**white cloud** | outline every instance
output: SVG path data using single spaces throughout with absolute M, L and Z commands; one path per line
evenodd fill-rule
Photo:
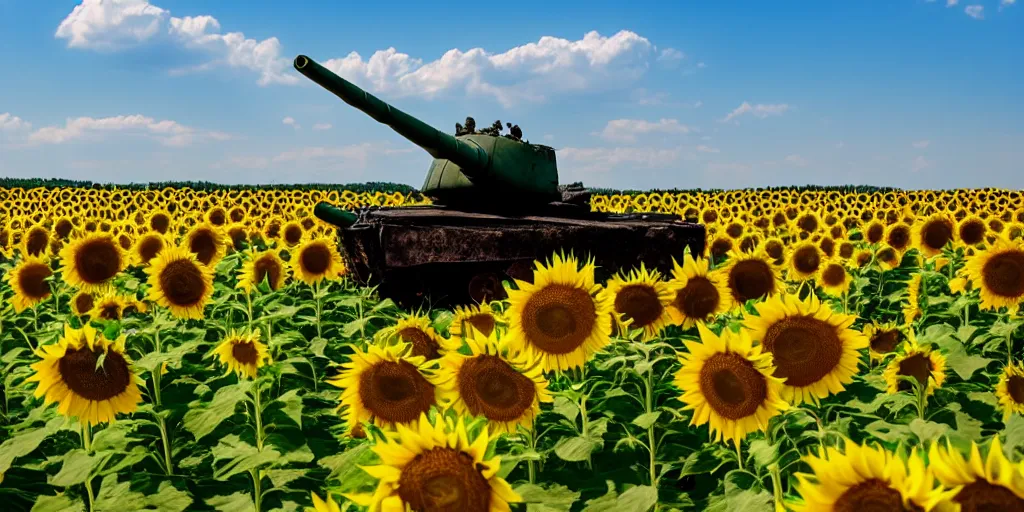
M 774 115 L 781 115 L 791 107 L 787 104 L 762 104 L 752 105 L 745 101 L 738 107 L 728 114 L 721 122 L 727 122 L 747 114 L 751 114 L 759 118 L 765 118 Z
M 19 117 L 9 113 L 0 113 L 0 131 L 13 131 L 17 130 L 28 129 L 31 127 L 31 123 L 26 122 Z
M 919 140 L 912 143 L 912 147 L 919 149 L 923 149 L 928 147 L 930 144 L 930 140 Z
M 965 13 L 969 16 L 975 19 L 980 20 L 984 19 L 983 10 L 984 12 L 984 7 L 981 5 L 970 5 L 965 8 Z
M 629 142 L 635 142 L 638 135 L 643 135 L 655 133 L 673 133 L 686 134 L 690 132 L 692 128 L 681 124 L 675 119 L 663 118 L 656 122 L 631 119 L 620 119 L 609 121 L 604 128 L 598 135 L 607 140 Z
M 808 161 L 800 155 L 796 154 L 787 155 L 784 160 L 788 163 L 792 164 L 798 167 L 805 167 L 808 165 Z
M 213 17 L 203 15 L 194 17 L 188 16 L 181 18 L 174 17 L 170 18 L 169 34 L 187 48 L 202 50 L 213 56 L 214 60 L 196 68 L 193 70 L 207 70 L 218 64 L 224 64 L 230 67 L 247 69 L 260 72 L 259 85 L 278 84 L 294 84 L 299 82 L 298 76 L 289 69 L 290 60 L 281 56 L 281 43 L 275 36 L 259 41 L 247 37 L 241 32 L 220 33 L 220 23 Z
M 1001 10 L 1006 7 L 1013 6 L 1016 2 L 1016 0 L 1001 0 L 1000 3 L 1000 10 Z
M 676 49 L 672 48 L 665 48 L 659 53 L 658 60 L 665 61 L 675 61 L 683 59 L 685 57 L 684 53 Z
M 926 159 L 922 156 L 917 156 L 913 161 L 911 165 L 911 171 L 916 173 L 932 166 L 932 163 Z
M 701 101 L 695 101 L 692 106 L 694 108 L 700 108 L 703 104 L 703 102 Z
M 948 7 L 952 7 L 957 5 L 958 4 L 958 0 L 947 0 L 946 5 Z
M 704 145 L 699 145 L 695 148 L 698 152 L 711 153 L 720 153 L 720 149 L 711 147 Z
M 328 130 L 332 128 L 332 125 L 328 123 L 317 123 L 312 126 L 313 131 L 317 131 Z
M 287 126 L 291 126 L 296 130 L 301 128 L 301 127 L 293 118 L 289 116 L 282 119 L 282 123 Z
M 121 132 L 138 133 L 158 141 L 163 145 L 175 147 L 186 146 L 198 139 L 226 140 L 232 136 L 223 132 L 203 131 L 183 125 L 171 120 L 158 120 L 138 114 L 101 118 L 82 117 L 68 118 L 63 126 L 48 126 L 31 133 L 28 138 L 29 144 L 57 144 L 110 132 Z
M 580 175 L 590 173 L 601 173 L 628 166 L 633 168 L 640 167 L 654 168 L 662 167 L 677 161 L 680 157 L 680 149 L 666 149 L 631 147 L 621 147 L 609 148 L 595 147 L 587 148 L 567 147 L 559 150 L 558 155 L 560 167 L 565 169 L 568 174 Z
M 98 50 L 114 50 L 142 42 L 157 34 L 168 15 L 168 11 L 150 4 L 145 0 L 83 0 L 58 26 L 55 37 L 68 40 L 68 47 L 86 48 Z

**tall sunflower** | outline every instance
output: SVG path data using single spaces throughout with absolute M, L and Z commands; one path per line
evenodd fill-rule
M 667 308 L 675 295 L 675 290 L 667 283 L 661 280 L 661 275 L 656 271 L 648 271 L 642 263 L 640 269 L 634 269 L 627 276 L 616 275 L 609 279 L 604 291 L 611 299 L 616 324 L 619 332 L 627 332 L 633 329 L 641 329 L 643 333 L 641 339 L 647 341 L 656 337 L 673 320 Z
M 944 448 L 938 443 L 933 443 L 929 451 L 929 469 L 933 472 L 940 483 L 950 489 L 950 504 L 958 505 L 961 511 L 1009 511 L 1024 510 L 1024 472 L 1020 471 L 1020 466 L 1011 462 L 1004 454 L 998 435 L 994 435 L 987 452 L 987 457 L 983 459 L 978 445 L 972 441 L 969 458 L 965 459 L 960 452 L 948 444 Z
M 42 360 L 31 365 L 35 373 L 26 380 L 39 383 L 34 393 L 36 397 L 45 397 L 45 404 L 59 402 L 58 412 L 67 417 L 77 417 L 82 424 L 94 425 L 114 421 L 117 414 L 134 412 L 142 399 L 139 385 L 144 383 L 134 372 L 129 358 L 125 353 L 123 336 L 116 340 L 108 340 L 93 328 L 87 325 L 80 329 L 74 329 L 65 324 L 64 336 L 57 343 L 41 346 L 36 352 Z
M 510 346 L 514 350 L 527 352 L 528 357 L 541 356 L 545 371 L 562 371 L 583 366 L 594 353 L 604 348 L 610 341 L 613 304 L 609 297 L 601 293 L 601 286 L 595 282 L 593 261 L 587 262 L 581 269 L 575 257 L 555 254 L 546 266 L 537 261 L 532 283 L 516 280 L 517 289 L 507 291 L 510 305 L 508 309 Z
M 269 363 L 270 359 L 267 346 L 260 341 L 260 331 L 240 331 L 232 330 L 214 350 L 214 354 L 218 356 L 220 363 L 226 367 L 225 375 L 234 372 L 240 378 L 255 379 L 259 368 Z
M 1020 241 L 1012 241 L 999 236 L 993 245 L 969 258 L 965 268 L 966 274 L 973 287 L 980 289 L 981 299 L 980 307 L 984 309 L 997 309 L 1005 307 L 1015 310 L 1024 299 L 1024 244 Z
M 385 428 L 395 425 L 415 422 L 420 415 L 426 413 L 437 404 L 437 392 L 434 384 L 429 381 L 424 371 L 426 361 L 424 357 L 409 355 L 412 345 L 400 344 L 384 347 L 370 344 L 365 351 L 357 349 L 348 362 L 342 365 L 343 370 L 335 377 L 325 381 L 342 389 L 339 407 L 351 433 L 366 422 Z
M 184 245 L 195 255 L 197 260 L 208 267 L 214 268 L 226 254 L 229 242 L 220 228 L 204 221 L 190 229 L 185 237 Z
M 906 337 L 894 322 L 882 323 L 875 321 L 864 326 L 863 331 L 864 335 L 869 339 L 869 349 L 871 360 L 881 360 L 890 354 L 894 353 L 899 344 L 903 342 Z
M 440 404 L 453 408 L 457 414 L 486 417 L 492 429 L 497 432 L 515 434 L 519 425 L 527 429 L 532 429 L 534 419 L 540 412 L 540 404 L 553 402 L 553 398 L 548 389 L 548 383 L 537 361 L 531 361 L 523 354 L 510 354 L 505 340 L 499 341 L 494 332 L 487 337 L 475 329 L 465 340 L 469 348 L 469 356 L 454 351 L 446 353 L 440 362 L 440 368 L 433 382 L 438 386 Z
M 749 330 L 753 339 L 758 341 L 764 351 L 772 354 L 775 367 L 773 375 L 784 382 L 781 392 L 783 398 L 794 404 L 809 402 L 817 403 L 819 399 L 843 391 L 859 370 L 860 358 L 859 350 L 868 346 L 868 340 L 862 333 L 851 328 L 858 317 L 833 311 L 813 294 L 802 300 L 786 293 L 754 306 L 759 316 L 747 316 L 744 321 L 745 328 Z
M 926 386 L 926 393 L 930 395 L 943 384 L 945 379 L 946 363 L 945 357 L 937 351 L 933 351 L 929 346 L 919 344 L 913 331 L 907 331 L 907 339 L 903 347 L 897 351 L 897 355 L 887 366 L 882 374 L 887 384 L 887 392 L 892 395 L 902 391 L 908 391 L 912 389 L 911 384 L 900 380 L 900 377 L 911 377 L 917 380 L 921 385 Z
M 937 212 L 926 217 L 918 219 L 914 226 L 914 239 L 915 245 L 924 256 L 928 258 L 938 255 L 954 238 L 956 225 L 954 220 L 949 214 L 942 212 Z
M 1008 364 L 1001 374 L 995 390 L 1000 406 L 1004 413 L 1003 422 L 1007 422 L 1014 413 L 1020 414 L 1024 414 L 1024 363 Z
M 307 284 L 311 285 L 322 280 L 334 280 L 345 273 L 345 266 L 333 240 L 326 238 L 312 238 L 302 243 L 292 252 L 292 256 L 289 262 L 294 276 Z
M 804 500 L 789 504 L 794 512 L 840 511 L 862 511 L 911 512 L 928 510 L 934 502 L 948 498 L 949 492 L 934 485 L 934 477 L 915 448 L 906 461 L 882 447 L 873 447 L 867 444 L 859 445 L 846 439 L 843 452 L 833 447 L 825 448 L 824 453 L 820 450 L 803 458 L 804 462 L 810 466 L 812 473 L 796 473 L 796 489 Z
M 112 281 L 115 276 L 126 268 L 128 263 L 127 255 L 110 233 L 94 232 L 83 235 L 73 240 L 62 248 L 60 252 L 62 278 L 65 283 L 86 291 L 98 291 L 104 289 Z
M 728 288 L 732 306 L 741 307 L 751 300 L 758 300 L 773 296 L 782 290 L 782 280 L 779 271 L 773 266 L 772 261 L 766 251 L 760 249 L 743 253 L 736 251 L 730 252 L 728 262 L 719 270 Z
M 820 249 L 813 242 L 805 241 L 799 243 L 790 249 L 788 260 L 789 264 L 788 275 L 791 280 L 796 281 L 803 281 L 813 278 L 818 272 L 823 261 L 823 255 Z
M 148 265 L 150 261 L 154 258 L 166 247 L 170 245 L 169 241 L 166 236 L 156 231 L 151 231 L 140 236 L 136 239 L 131 251 L 131 259 L 133 264 L 140 267 Z
M 737 446 L 750 432 L 766 429 L 770 419 L 789 407 L 780 397 L 781 380 L 773 376 L 772 355 L 753 345 L 749 334 L 745 332 L 735 333 L 726 328 L 719 337 L 701 323 L 697 323 L 702 343 L 684 341 L 688 352 L 680 355 L 682 367 L 675 375 L 674 384 L 684 392 L 678 399 L 687 405 L 683 410 L 693 410 L 690 426 L 700 426 L 708 422 L 712 439 L 717 441 L 730 440 Z
M 981 217 L 975 214 L 972 214 L 959 221 L 956 228 L 956 239 L 959 245 L 963 247 L 970 246 L 977 246 L 984 242 L 988 231 L 987 223 Z
M 255 288 L 265 280 L 267 280 L 270 290 L 277 291 L 283 287 L 289 276 L 290 269 L 281 257 L 278 249 L 268 249 L 263 251 L 249 250 L 237 277 L 238 281 L 236 288 L 244 290 L 246 294 L 251 294 Z
M 453 339 L 463 339 L 470 330 L 475 330 L 488 337 L 494 332 L 499 329 L 507 322 L 502 315 L 495 312 L 489 306 L 473 305 L 455 307 L 453 320 L 449 326 L 449 332 Z
M 28 228 L 22 237 L 21 246 L 22 253 L 27 256 L 43 256 L 47 255 L 49 246 L 50 234 L 46 227 L 37 224 Z
M 213 295 L 213 270 L 197 260 L 195 255 L 186 248 L 179 246 L 174 246 L 163 249 L 144 271 L 148 274 L 148 300 L 168 309 L 176 318 L 201 319 L 204 315 L 204 308 Z
M 840 297 L 848 291 L 851 285 L 852 279 L 845 266 L 839 258 L 829 258 L 822 265 L 816 278 L 817 283 L 823 290 L 825 294 L 835 297 Z
M 46 280 L 53 274 L 49 264 L 48 259 L 35 256 L 25 256 L 6 274 L 6 280 L 14 292 L 11 302 L 16 314 L 39 304 L 51 295 L 50 283 Z
M 417 510 L 428 511 L 465 511 L 510 512 L 510 504 L 523 500 L 499 474 L 500 457 L 486 458 L 490 444 L 495 441 L 485 426 L 475 439 L 471 439 L 461 418 L 451 424 L 439 415 L 432 423 L 424 413 L 408 426 L 398 425 L 396 434 L 377 443 L 372 449 L 380 458 L 380 464 L 361 468 L 379 481 L 372 495 L 345 495 L 352 501 L 371 510 L 390 511 Z
M 690 329 L 696 324 L 708 321 L 717 315 L 728 312 L 732 306 L 731 292 L 727 285 L 727 281 L 721 273 L 708 271 L 709 260 L 703 258 L 695 259 L 687 252 L 684 256 L 684 262 L 682 266 L 673 258 L 673 281 L 672 286 L 675 291 L 675 296 L 667 308 L 674 324 L 679 325 L 684 329 Z
M 459 342 L 447 339 L 441 335 L 434 329 L 430 317 L 422 314 L 415 313 L 402 316 L 395 325 L 384 329 L 380 332 L 380 337 L 385 340 L 412 345 L 410 356 L 422 356 L 428 361 L 439 359 L 445 353 L 459 349 L 461 345 Z

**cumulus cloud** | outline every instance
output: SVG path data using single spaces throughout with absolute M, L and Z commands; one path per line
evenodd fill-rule
M 722 122 L 728 122 L 744 115 L 749 114 L 759 118 L 765 118 L 769 116 L 776 116 L 781 115 L 791 107 L 787 104 L 762 104 L 752 105 L 745 101 L 739 106 L 722 119 Z
M 25 121 L 19 117 L 7 112 L 3 113 L 0 113 L 0 131 L 13 131 L 27 129 L 31 128 L 31 124 Z
M 657 133 L 674 134 L 690 134 L 691 128 L 678 122 L 678 120 L 663 118 L 655 122 L 633 119 L 620 119 L 609 121 L 601 132 L 597 134 L 608 141 L 635 142 L 638 135 L 644 135 Z
M 969 16 L 975 19 L 980 20 L 984 19 L 984 13 L 983 15 L 984 7 L 981 5 L 970 5 L 965 8 L 965 13 Z
M 68 47 L 101 50 L 114 50 L 139 43 L 157 35 L 169 15 L 168 11 L 150 4 L 145 0 L 83 0 L 58 26 L 55 37 L 68 40 Z
M 170 18 L 169 34 L 185 47 L 206 52 L 215 59 L 193 70 L 206 70 L 218 64 L 260 72 L 259 85 L 278 84 L 294 84 L 299 82 L 298 76 L 289 69 L 290 60 L 281 56 L 282 51 L 280 42 L 275 36 L 259 41 L 247 37 L 241 32 L 220 33 L 220 24 L 216 18 L 205 16 Z
M 593 147 L 589 148 L 567 147 L 559 150 L 558 155 L 560 167 L 565 169 L 568 173 L 577 175 L 607 172 L 617 168 L 629 167 L 634 168 L 640 167 L 653 168 L 661 167 L 671 164 L 680 158 L 681 154 L 679 148 L 667 149 L 632 147 Z
M 913 161 L 911 165 L 911 171 L 915 173 L 928 168 L 932 166 L 931 162 L 922 156 L 917 156 Z
M 287 126 L 291 126 L 296 129 L 300 129 L 300 125 L 291 117 L 290 116 L 282 119 L 282 123 Z
M 957 5 L 958 4 L 958 0 L 947 0 L 946 5 L 948 7 L 952 7 Z
M 1016 2 L 1016 0 L 1001 0 L 1000 3 L 1000 10 L 1001 10 L 1006 7 L 1013 6 Z
M 912 143 L 912 147 L 916 148 L 917 149 L 922 149 L 927 148 L 930 144 L 930 140 L 919 140 Z
M 78 139 L 94 137 L 113 132 L 125 132 L 144 135 L 167 146 L 176 147 L 186 146 L 200 139 L 225 140 L 231 138 L 229 134 L 213 131 L 203 131 L 169 120 L 159 120 L 138 114 L 101 118 L 84 117 L 68 118 L 63 126 L 47 126 L 33 132 L 28 137 L 29 144 L 59 144 Z
M 312 126 L 313 131 L 319 131 L 328 130 L 332 128 L 332 125 L 328 123 L 317 123 Z

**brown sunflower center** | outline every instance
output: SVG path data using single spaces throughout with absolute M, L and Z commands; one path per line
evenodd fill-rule
M 1024 252 L 1015 249 L 994 255 L 982 266 L 982 274 L 985 287 L 993 293 L 1002 297 L 1018 298 L 1024 295 Z
M 920 353 L 915 353 L 900 362 L 898 368 L 898 376 L 911 377 L 916 379 L 921 386 L 926 386 L 933 368 L 931 360 L 927 355 Z M 897 386 L 898 391 L 908 391 L 912 390 L 912 385 L 904 381 L 900 381 Z
M 741 304 L 753 299 L 759 299 L 775 291 L 775 275 L 768 263 L 758 259 L 748 259 L 737 262 L 729 271 L 729 287 L 734 298 Z
M 959 237 L 966 245 L 975 245 L 981 243 L 984 239 L 986 231 L 986 226 L 984 222 L 978 219 L 973 219 L 966 221 L 959 226 Z
M 435 404 L 435 388 L 410 362 L 402 360 L 397 362 L 389 361 L 381 361 L 371 366 L 361 374 L 358 393 L 365 408 L 374 416 L 386 422 L 408 423 L 418 419 L 421 414 L 428 412 L 431 406 Z
M 776 240 L 771 240 L 765 244 L 765 250 L 769 257 L 775 260 L 779 260 L 783 258 L 784 254 L 784 247 L 782 243 Z
M 884 481 L 872 478 L 850 487 L 839 496 L 833 506 L 834 512 L 895 512 L 915 510 L 904 506 L 901 494 L 898 490 L 892 488 Z
M 50 286 L 46 279 L 52 275 L 52 271 L 46 264 L 40 263 L 30 263 L 23 267 L 18 274 L 18 284 L 25 296 L 34 300 L 40 300 L 49 296 L 51 292 Z
M 866 237 L 869 243 L 874 244 L 879 242 L 883 238 L 885 229 L 883 225 L 879 223 L 873 223 L 868 226 Z
M 79 312 L 83 314 L 91 310 L 94 306 L 94 299 L 92 295 L 88 293 L 79 293 L 74 299 L 75 309 Z
M 817 230 L 819 225 L 818 220 L 815 216 L 811 215 L 805 215 L 798 220 L 797 223 L 798 228 L 805 232 L 813 232 Z
M 160 213 L 156 213 L 150 220 L 150 227 L 156 231 L 162 233 L 166 233 L 170 226 L 170 218 L 166 214 Z
M 101 309 L 99 313 L 99 318 L 106 320 L 116 320 L 120 319 L 121 315 L 121 311 L 120 307 L 116 304 L 105 304 Z
M 152 259 L 157 256 L 160 251 L 163 250 L 164 246 L 162 239 L 157 236 L 150 236 L 142 239 L 139 244 L 138 248 L 138 252 L 140 259 L 147 263 Z
M 45 230 L 41 229 L 32 229 L 29 233 L 26 239 L 25 245 L 27 253 L 30 255 L 37 256 L 43 253 L 49 245 L 49 238 Z
M 847 242 L 842 242 L 839 247 L 839 256 L 844 259 L 848 259 L 853 256 L 855 250 L 855 246 L 851 243 Z
M 870 349 L 881 354 L 891 353 L 902 340 L 902 334 L 897 330 L 885 330 L 875 333 L 874 335 L 870 340 Z
M 471 456 L 459 450 L 445 447 L 431 449 L 419 454 L 402 469 L 398 484 L 398 497 L 413 510 L 437 512 L 486 512 L 490 510 L 491 492 L 490 484 L 483 476 Z
M 733 223 L 729 224 L 726 230 L 727 235 L 735 239 L 740 237 L 743 233 L 744 227 L 741 223 Z
M 891 229 L 886 240 L 887 244 L 897 250 L 903 250 L 910 244 L 911 236 L 910 229 L 903 225 L 897 225 Z
M 835 243 L 833 239 L 829 238 L 824 238 L 819 242 L 819 247 L 824 254 L 829 257 L 833 256 L 835 249 Z
M 300 256 L 300 262 L 304 271 L 310 274 L 319 275 L 326 273 L 330 266 L 331 258 L 330 250 L 323 244 L 318 243 L 313 245 L 307 246 L 302 252 Z
M 206 290 L 206 285 L 204 281 L 202 272 L 196 264 L 188 260 L 176 260 L 166 265 L 159 277 L 160 289 L 171 304 L 184 307 L 195 305 L 201 300 Z
M 1011 375 L 1007 380 L 1007 392 L 1016 404 L 1024 404 L 1024 377 L 1017 375 Z
M 284 238 L 287 244 L 292 245 L 298 244 L 301 239 L 303 234 L 302 229 L 299 225 L 288 225 L 284 231 Z
M 976 480 L 962 488 L 952 500 L 961 505 L 962 512 L 1019 512 L 1024 511 L 1024 501 L 1008 488 L 1000 485 L 995 485 L 983 480 Z
M 417 327 L 407 327 L 398 332 L 399 337 L 405 342 L 412 345 L 412 355 L 424 357 L 429 360 L 440 358 L 439 350 L 440 346 L 434 339 L 421 329 Z
M 711 356 L 704 364 L 699 375 L 700 389 L 708 403 L 716 413 L 727 419 L 736 420 L 753 416 L 766 399 L 768 391 L 766 379 L 749 361 L 734 353 L 718 353 Z
M 250 341 L 243 341 L 232 344 L 232 355 L 233 359 L 244 365 L 255 365 L 258 359 L 259 353 L 255 345 Z
M 269 282 L 270 289 L 276 291 L 279 286 L 279 282 L 283 269 L 276 259 L 271 255 L 265 255 L 255 261 L 253 271 L 255 279 L 255 283 L 262 283 L 265 279 Z
M 74 256 L 75 269 L 84 281 L 89 284 L 95 285 L 103 283 L 114 277 L 117 273 L 121 265 L 121 255 L 111 239 L 105 238 L 101 238 L 88 241 L 79 247 Z
M 773 354 L 776 369 L 773 376 L 784 379 L 787 385 L 795 387 L 808 386 L 821 380 L 839 364 L 843 350 L 843 344 L 835 328 L 831 324 L 813 317 L 800 315 L 786 317 L 769 326 L 762 342 L 765 349 Z
M 245 211 L 241 208 L 236 207 L 231 210 L 230 214 L 230 218 L 232 222 L 241 222 L 245 217 Z
M 507 422 L 517 420 L 533 406 L 536 395 L 535 385 L 531 379 L 515 370 L 505 361 L 499 357 L 491 355 L 478 355 L 465 361 L 459 372 L 459 392 L 469 411 L 475 416 L 482 415 L 493 421 Z
M 721 296 L 716 286 L 706 277 L 698 276 L 689 279 L 685 287 L 677 291 L 673 305 L 687 317 L 695 319 L 705 319 L 717 310 L 721 300 Z
M 85 347 L 78 349 L 69 347 L 63 357 L 59 360 L 58 369 L 63 383 L 77 396 L 94 401 L 102 401 L 114 398 L 126 390 L 131 382 L 131 374 L 126 360 L 121 354 L 115 351 L 107 351 L 102 364 L 97 368 L 97 362 L 101 352 L 95 352 Z
M 821 275 L 822 285 L 833 287 L 842 285 L 846 278 L 846 272 L 843 266 L 838 264 L 833 263 L 826 266 Z
M 879 261 L 894 265 L 898 264 L 897 254 L 892 248 L 888 247 L 881 249 L 877 254 L 877 258 Z
M 702 215 L 702 219 L 704 223 L 709 224 L 716 222 L 718 219 L 718 215 L 717 211 L 713 210 L 705 210 Z
M 582 346 L 589 336 L 597 320 L 597 313 L 593 298 L 584 290 L 566 285 L 552 284 L 538 290 L 527 300 L 522 313 L 522 326 L 529 341 L 544 352 L 550 354 L 568 354 Z
M 730 239 L 726 238 L 718 238 L 713 241 L 710 248 L 711 255 L 717 258 L 723 258 L 732 248 L 732 243 Z
M 466 319 L 466 321 L 482 334 L 485 336 L 489 336 L 494 330 L 496 324 L 494 316 L 489 314 L 475 314 Z
M 71 221 L 65 218 L 61 218 L 54 226 L 54 230 L 58 237 L 65 239 L 68 237 L 73 229 L 73 225 Z
M 799 272 L 805 274 L 811 274 L 817 271 L 821 263 L 821 258 L 819 252 L 815 247 L 809 246 L 803 246 L 795 251 L 793 255 L 793 264 L 795 269 Z
M 220 208 L 215 208 L 217 209 L 211 210 L 208 218 L 211 224 L 218 226 L 223 225 L 225 222 L 226 218 L 224 210 Z
M 189 242 L 190 251 L 195 254 L 197 259 L 205 265 L 209 265 L 212 261 L 218 250 L 218 242 L 213 231 L 206 229 L 202 229 L 193 234 Z
M 922 228 L 922 242 L 928 248 L 934 251 L 940 250 L 952 239 L 953 233 L 953 224 L 947 219 L 936 219 L 925 224 Z
M 640 328 L 653 324 L 663 313 L 663 307 L 656 291 L 652 286 L 645 284 L 632 284 L 622 287 L 615 296 L 614 307 L 618 313 L 622 314 L 625 320 L 632 320 L 631 327 Z

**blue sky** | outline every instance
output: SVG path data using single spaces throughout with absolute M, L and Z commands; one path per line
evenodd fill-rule
M 119 1 L 0 0 L 0 176 L 73 178 L 107 182 L 203 180 L 225 183 L 282 183 L 392 181 L 419 186 L 431 159 L 426 153 L 295 73 L 290 66 L 295 55 L 304 53 L 403 110 L 449 132 L 469 114 L 483 127 L 498 119 L 521 125 L 527 139 L 556 147 L 562 181 L 611 188 L 727 188 L 814 184 L 860 184 L 909 188 L 996 187 L 1024 188 L 1024 3 L 1005 0 L 897 0 L 806 2 L 637 1 L 627 8 L 622 1 L 495 2 L 493 8 L 456 2 L 370 2 L 347 8 L 341 2 Z

